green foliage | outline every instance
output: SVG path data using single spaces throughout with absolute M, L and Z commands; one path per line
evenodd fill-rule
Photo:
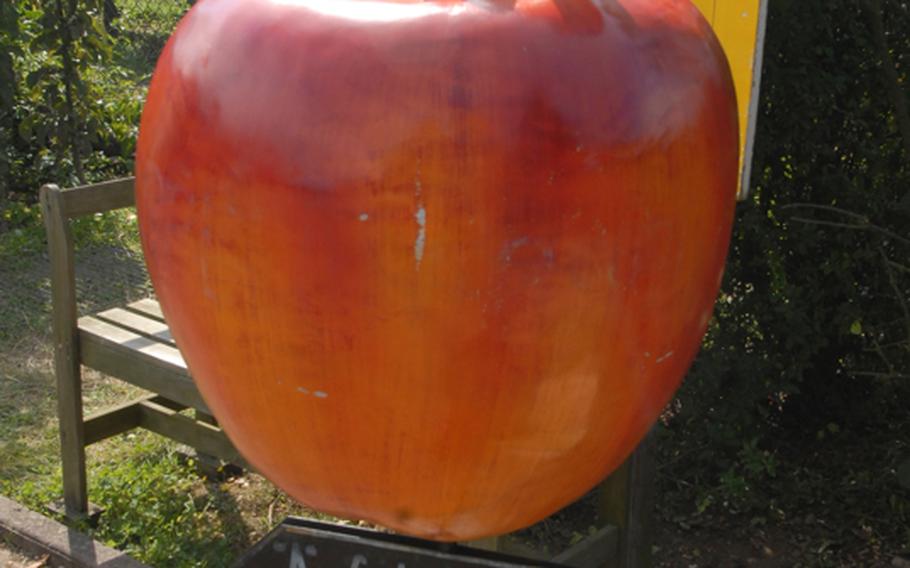
M 686 456 L 679 465 L 700 473 L 699 486 L 710 488 L 717 500 L 745 502 L 747 493 L 772 477 L 780 445 L 800 440 L 810 445 L 843 429 L 858 434 L 893 419 L 906 420 L 906 401 L 910 391 L 910 158 L 910 132 L 901 132 L 900 107 L 908 96 L 910 53 L 910 7 L 899 1 L 882 2 L 884 34 L 877 34 L 872 17 L 875 2 L 833 3 L 820 0 L 771 0 L 751 200 L 739 207 L 723 289 L 703 350 L 681 392 L 667 434 Z M 897 82 L 887 73 L 889 64 L 897 73 Z M 762 494 L 752 504 L 769 503 Z
M 60 181 L 68 184 L 72 181 L 86 182 L 83 160 L 92 150 L 92 146 L 99 134 L 99 117 L 94 102 L 98 100 L 95 84 L 87 78 L 91 65 L 102 65 L 110 59 L 111 47 L 100 17 L 101 6 L 99 0 L 38 0 L 24 3 L 21 28 L 33 57 L 24 60 L 22 96 L 35 107 L 19 117 L 18 128 L 22 140 L 36 140 L 38 145 L 55 148 L 54 157 L 58 168 L 65 163 L 72 166 L 72 177 Z
M 212 510 L 216 496 L 207 491 L 200 483 L 191 463 L 182 460 L 173 451 L 156 446 L 156 442 L 139 442 L 134 449 L 138 458 L 104 464 L 94 470 L 90 499 L 106 510 L 93 536 L 116 548 L 127 552 L 144 562 L 158 566 L 226 566 L 232 555 L 231 542 L 223 537 L 231 529 L 222 526 L 214 517 Z
M 14 123 L 13 119 L 16 94 L 16 77 L 13 56 L 21 50 L 18 43 L 19 37 L 19 22 L 18 5 L 13 2 L 0 3 L 0 213 L 6 208 L 7 195 L 9 191 L 9 183 L 11 168 L 11 158 L 9 149 L 13 141 L 13 131 Z M 6 225 L 0 218 L 0 233 L 5 229 Z
M 130 173 L 145 89 L 157 52 L 136 66 L 124 65 L 134 51 L 131 38 L 142 36 L 141 23 L 121 15 L 117 25 L 125 30 L 116 37 L 110 36 L 105 25 L 105 0 L 17 0 L 0 4 L 0 80 L 0 98 L 0 212 L 10 206 L 7 200 L 34 203 L 39 185 L 52 181 L 62 186 L 108 179 Z M 174 23 L 170 21 L 155 36 L 162 46 Z M 169 6 L 171 12 L 179 10 L 180 2 L 152 2 Z M 0 221 L 0 233 L 17 227 Z

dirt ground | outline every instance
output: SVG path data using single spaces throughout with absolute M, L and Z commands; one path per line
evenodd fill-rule
M 0 539 L 0 568 L 42 568 L 49 566 L 47 556 L 28 555 L 6 542 Z
M 659 520 L 656 528 L 654 552 L 654 568 L 729 568 L 750 567 L 763 568 L 822 567 L 852 568 L 870 567 L 910 568 L 910 551 L 893 551 L 887 549 L 870 534 L 862 534 L 861 530 L 849 541 L 825 538 L 833 532 L 820 523 L 813 527 L 802 527 L 786 524 L 757 527 L 751 526 L 748 519 L 729 518 L 719 519 L 718 525 L 684 530 L 674 524 Z

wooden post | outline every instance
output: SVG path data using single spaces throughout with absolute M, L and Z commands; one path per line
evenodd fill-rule
M 72 518 L 84 518 L 88 513 L 81 375 L 77 346 L 78 335 L 73 243 L 69 220 L 62 206 L 60 189 L 53 185 L 45 185 L 40 192 L 41 205 L 47 234 L 51 271 L 54 352 L 63 475 L 64 507 L 66 516 Z
M 601 485 L 601 513 L 603 520 L 619 528 L 619 540 L 617 566 L 621 568 L 645 568 L 651 566 L 651 549 L 653 541 L 653 514 L 655 491 L 655 478 L 656 456 L 653 430 L 623 465 Z
M 195 452 L 196 469 L 199 474 L 211 480 L 222 481 L 242 475 L 244 471 L 242 466 L 231 462 L 218 456 L 207 453 L 198 448 L 194 448 Z M 218 423 L 214 416 L 197 409 L 194 413 L 196 421 L 202 423 L 218 427 Z
M 223 464 L 221 460 L 214 456 L 201 452 L 198 448 L 194 448 L 197 472 L 201 475 L 212 480 L 220 480 L 220 471 Z M 213 416 L 197 409 L 194 413 L 196 421 L 212 425 L 217 426 L 217 422 Z

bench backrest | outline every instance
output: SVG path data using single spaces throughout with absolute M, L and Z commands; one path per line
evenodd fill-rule
M 40 188 L 40 200 L 47 237 L 51 273 L 53 335 L 58 375 L 61 371 L 67 375 L 78 371 L 79 360 L 76 349 L 78 339 L 74 249 L 70 220 L 74 218 L 135 205 L 134 182 L 133 177 L 68 189 L 61 189 L 51 183 Z

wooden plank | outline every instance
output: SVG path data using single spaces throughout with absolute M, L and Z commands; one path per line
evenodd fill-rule
M 250 467 L 240 455 L 221 429 L 206 423 L 197 421 L 151 401 L 140 403 L 141 421 L 141 426 L 147 429 L 192 447 L 199 451 L 239 465 L 252 471 Z
M 126 306 L 127 309 L 136 313 L 159 320 L 161 322 L 165 322 L 165 318 L 158 302 L 150 298 L 147 298 L 130 304 Z
M 616 565 L 622 568 L 642 568 L 651 566 L 651 549 L 653 542 L 653 516 L 655 489 L 656 454 L 653 430 L 643 441 L 622 467 L 607 479 L 601 486 L 601 517 L 608 523 L 616 526 L 619 530 L 619 538 Z
M 592 535 L 554 557 L 550 560 L 555 564 L 577 568 L 599 568 L 605 565 L 610 565 L 616 559 L 619 539 L 619 529 L 612 525 L 607 525 Z
M 101 183 L 77 187 L 60 191 L 60 201 L 61 213 L 64 218 L 72 218 L 131 206 L 135 205 L 134 178 L 130 177 Z
M 181 370 L 188 375 L 186 365 L 182 356 L 177 348 L 110 323 L 103 321 L 92 316 L 83 316 L 77 321 L 80 331 L 90 333 L 111 344 L 116 345 L 127 351 L 134 352 L 142 360 L 151 360 L 169 364 L 176 370 Z
M 87 446 L 119 434 L 141 426 L 141 414 L 140 405 L 144 402 L 150 402 L 177 412 L 184 410 L 187 406 L 164 398 L 155 394 L 149 394 L 100 411 L 90 416 L 85 419 L 85 442 Z
M 170 400 L 162 396 L 156 396 L 151 399 L 151 401 L 157 404 L 178 412 L 185 410 L 190 406 L 183 404 Z
M 37 556 L 45 556 L 46 561 L 30 562 L 26 564 L 15 563 L 16 566 L 91 567 L 118 568 L 150 568 L 145 564 L 141 563 L 121 552 L 103 545 L 70 526 L 66 526 L 44 515 L 34 512 L 11 500 L 0 495 L 0 542 L 11 543 L 33 553 Z M 4 562 L 2 566 L 12 566 L 15 564 Z
M 51 272 L 52 304 L 52 319 L 59 428 L 60 432 L 65 514 L 72 518 L 82 518 L 88 514 L 87 486 L 86 481 L 81 374 L 77 349 L 78 341 L 73 241 L 69 222 L 63 206 L 62 191 L 54 185 L 46 185 L 40 189 L 40 199 L 47 235 Z
M 132 311 L 120 308 L 113 308 L 93 315 L 94 317 L 157 341 L 173 346 L 176 346 L 167 324 L 160 320 Z
M 92 318 L 80 318 L 81 363 L 97 370 L 163 396 L 168 399 L 205 412 L 209 411 L 191 378 L 178 351 L 174 348 Z
M 87 446 L 140 426 L 140 416 L 139 402 L 155 399 L 155 395 L 148 395 L 101 411 L 90 416 L 85 419 L 85 445 Z

